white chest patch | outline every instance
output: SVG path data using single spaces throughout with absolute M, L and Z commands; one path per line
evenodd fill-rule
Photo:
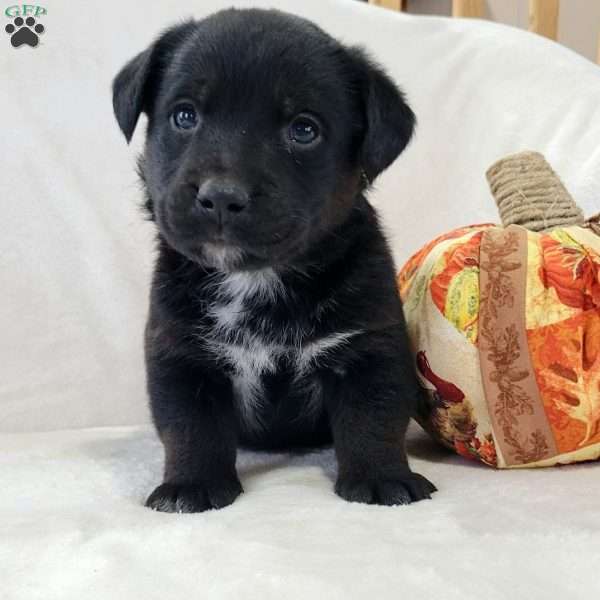
M 295 372 L 295 383 L 302 386 L 302 378 L 318 365 L 320 361 L 348 342 L 359 330 L 341 332 L 318 339 L 306 344 L 282 343 L 286 335 L 277 336 L 250 330 L 243 325 L 245 317 L 255 304 L 285 296 L 286 292 L 278 275 L 271 268 L 259 272 L 230 274 L 218 283 L 217 299 L 209 311 L 216 324 L 210 332 L 204 332 L 203 340 L 215 357 L 233 370 L 232 383 L 238 406 L 246 424 L 253 428 L 261 428 L 261 409 L 264 392 L 262 380 L 264 375 L 275 373 L 280 359 L 285 357 Z M 311 402 L 315 401 L 314 389 L 307 389 Z
M 259 303 L 268 299 L 275 300 L 278 295 L 283 295 L 284 291 L 282 283 L 278 275 L 271 269 L 249 273 L 243 272 L 237 272 L 229 274 L 216 284 L 216 300 L 209 310 L 210 315 L 215 319 L 218 333 L 228 339 L 235 335 L 240 321 L 252 303 Z

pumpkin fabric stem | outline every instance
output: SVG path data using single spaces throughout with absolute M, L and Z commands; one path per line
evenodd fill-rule
M 485 174 L 498 207 L 502 223 L 505 227 L 512 224 L 520 225 L 532 231 L 547 231 L 554 228 L 572 225 L 584 225 L 585 221 L 583 214 L 555 172 L 540 153 L 527 151 L 508 156 L 493 164 Z

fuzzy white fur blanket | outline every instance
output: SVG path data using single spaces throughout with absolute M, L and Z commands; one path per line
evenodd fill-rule
M 226 600 L 386 599 L 505 600 L 590 599 L 598 596 L 600 567 L 599 464 L 530 471 L 496 471 L 445 452 L 414 430 L 408 445 L 413 465 L 439 486 L 435 499 L 408 506 L 391 508 L 345 503 L 332 492 L 335 465 L 331 451 L 302 456 L 241 453 L 237 464 L 245 492 L 230 508 L 193 515 L 155 513 L 141 505 L 161 475 L 161 447 L 150 429 L 126 427 L 1 436 L 0 553 L 0 599 L 5 600 L 138 600 L 161 600 L 183 598 Z

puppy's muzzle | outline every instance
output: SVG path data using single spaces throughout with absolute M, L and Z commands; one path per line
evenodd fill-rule
M 202 184 L 198 190 L 196 200 L 199 213 L 204 217 L 209 219 L 219 225 L 223 225 L 230 222 L 234 219 L 247 208 L 249 200 L 249 194 L 245 189 L 238 184 L 230 182 L 213 179 L 209 179 Z

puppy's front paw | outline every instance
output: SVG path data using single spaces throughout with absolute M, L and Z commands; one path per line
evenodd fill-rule
M 348 475 L 338 477 L 335 487 L 335 492 L 344 499 L 351 502 L 358 502 L 370 504 L 391 505 L 407 504 L 431 497 L 431 494 L 437 491 L 436 487 L 424 477 L 409 470 L 405 473 L 389 478 L 376 477 L 371 479 L 367 479 Z
M 237 479 L 217 482 L 210 484 L 188 484 L 164 483 L 156 488 L 148 498 L 146 502 L 146 506 L 160 512 L 192 513 L 221 508 L 231 504 L 243 491 L 241 484 Z

